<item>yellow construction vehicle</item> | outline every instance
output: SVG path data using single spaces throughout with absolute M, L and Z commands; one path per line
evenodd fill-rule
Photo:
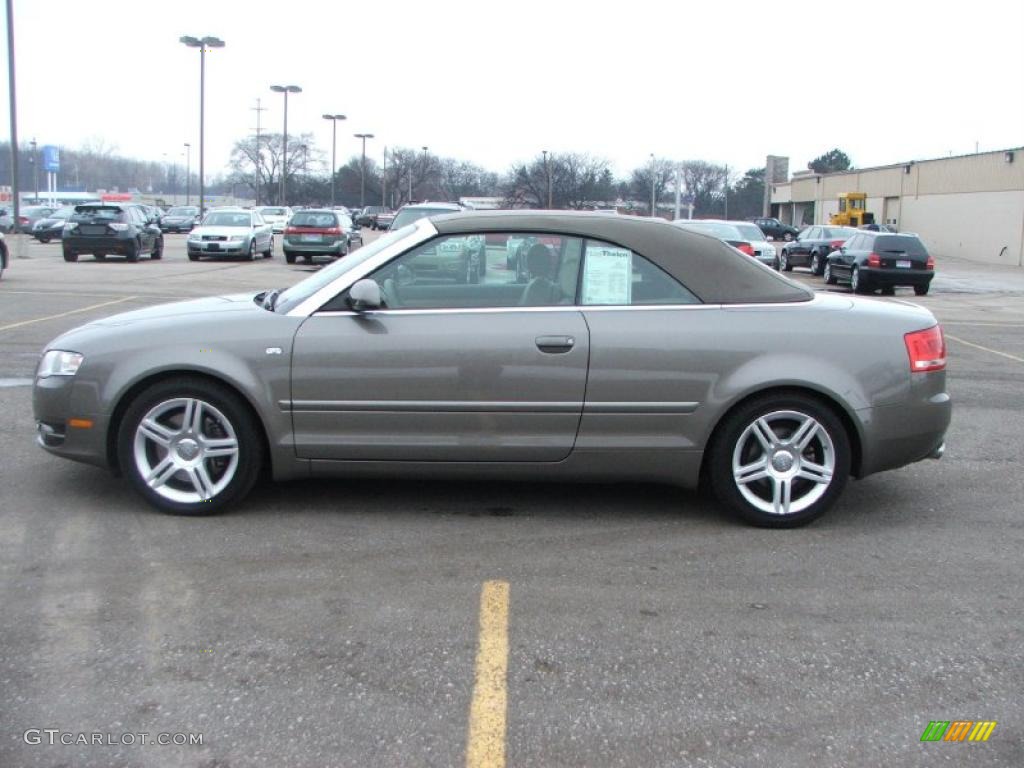
M 834 225 L 858 227 L 862 225 L 874 223 L 874 214 L 866 211 L 867 194 L 862 192 L 849 192 L 838 194 L 839 208 L 838 212 L 830 217 L 830 224 Z

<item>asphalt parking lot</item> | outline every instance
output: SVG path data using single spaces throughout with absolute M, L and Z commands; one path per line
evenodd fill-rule
M 488 633 L 507 625 L 507 738 L 477 749 L 502 751 L 508 766 L 1024 766 L 1023 446 L 1024 280 L 1017 272 L 939 260 L 932 294 L 920 299 L 904 288 L 895 298 L 928 305 L 946 328 L 954 415 L 945 457 L 851 483 L 835 510 L 809 528 L 787 531 L 754 530 L 722 517 L 703 495 L 656 486 L 320 481 L 262 485 L 244 506 L 224 516 L 192 519 L 158 515 L 120 479 L 49 455 L 35 446 L 30 383 L 40 348 L 60 332 L 107 314 L 180 298 L 288 286 L 317 268 L 273 260 L 189 263 L 182 235 L 168 235 L 163 261 L 63 263 L 59 244 L 29 244 L 0 280 L 0 599 L 5 615 L 0 627 L 0 766 L 452 766 L 473 764 L 474 723 L 497 715 L 475 710 L 474 681 L 487 674 Z M 26 744 L 26 729 L 112 734 L 201 733 L 201 746 Z M 922 743 L 920 734 L 932 720 L 991 720 L 999 723 L 986 743 Z M 823 282 L 797 270 L 796 277 L 823 289 Z

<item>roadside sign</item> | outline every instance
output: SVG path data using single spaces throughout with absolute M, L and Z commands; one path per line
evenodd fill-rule
M 52 145 L 46 145 L 42 147 L 43 162 L 42 163 L 44 171 L 50 173 L 57 173 L 60 169 L 59 147 Z

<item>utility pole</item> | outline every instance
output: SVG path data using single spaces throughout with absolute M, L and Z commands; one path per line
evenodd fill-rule
M 427 145 L 422 147 L 423 153 L 424 164 L 423 177 L 423 183 L 425 183 L 427 178 L 428 166 L 428 149 Z
M 547 209 L 552 210 L 552 189 L 550 168 L 548 156 L 548 150 L 542 150 L 544 162 L 546 178 L 547 194 Z
M 387 169 L 387 148 L 385 145 L 383 156 L 382 186 L 381 208 L 386 208 L 386 198 L 387 176 L 386 177 Z
M 724 218 L 728 221 L 728 204 L 729 182 L 729 167 L 727 164 L 725 167 L 725 184 L 724 207 Z
M 17 130 L 15 58 L 13 0 L 6 0 L 8 59 L 9 99 L 11 150 L 11 161 L 12 219 L 14 227 L 15 232 L 20 218 L 19 169 L 19 151 Z M 23 252 L 22 238 L 18 237 L 18 258 L 26 258 Z
M 190 206 L 190 154 L 191 144 L 187 142 L 183 144 L 186 149 L 186 206 Z
M 260 189 L 262 152 L 261 113 L 268 110 L 261 106 L 261 98 L 257 97 L 257 106 L 251 109 L 256 112 L 256 147 L 255 170 L 255 205 L 260 206 Z
M 681 175 L 679 166 L 677 165 L 675 169 L 674 177 L 675 185 L 675 208 L 674 219 L 677 220 L 681 218 Z
M 34 182 L 34 200 L 35 204 L 39 205 L 39 187 L 38 164 L 37 149 L 38 145 L 34 137 L 30 143 L 31 151 L 30 164 L 32 165 Z
M 374 134 L 368 133 L 358 133 L 353 136 L 362 140 L 361 181 L 360 208 L 365 207 L 365 164 L 366 157 L 365 153 L 366 139 L 370 139 L 374 138 Z

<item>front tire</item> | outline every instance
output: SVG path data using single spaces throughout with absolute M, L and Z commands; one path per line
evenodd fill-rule
M 788 252 L 783 249 L 780 259 L 781 270 L 787 272 L 791 272 L 793 268 L 789 260 Z
M 753 525 L 772 528 L 790 528 L 807 524 L 821 516 L 835 503 L 848 480 L 851 462 L 850 442 L 844 426 L 832 410 L 816 399 L 802 393 L 794 392 L 763 395 L 742 405 L 727 416 L 717 431 L 708 456 L 707 476 L 716 499 L 727 509 Z
M 830 262 L 826 262 L 823 275 L 824 281 L 828 285 L 834 285 L 838 282 L 835 277 L 832 273 L 832 266 Z
M 811 273 L 816 276 L 821 276 L 823 272 L 822 258 L 820 253 L 816 252 L 812 254 L 810 266 Z
M 239 397 L 223 386 L 205 379 L 186 376 L 160 382 L 144 390 L 128 407 L 118 431 L 118 455 L 121 468 L 141 495 L 160 511 L 173 514 L 200 515 L 215 513 L 240 500 L 252 489 L 263 461 L 263 440 L 255 420 Z
M 264 258 L 272 258 L 274 249 L 274 240 L 272 236 L 269 241 L 268 250 L 263 253 Z
M 246 256 L 246 260 L 251 261 L 255 261 L 256 252 L 256 248 L 255 239 L 252 239 Z
M 860 276 L 859 267 L 854 266 L 851 273 L 851 281 L 850 285 L 853 292 L 857 294 L 867 294 L 871 292 L 870 287 L 866 280 L 862 279 Z
M 63 253 L 63 257 L 65 262 L 77 262 L 78 258 L 78 254 L 70 252 L 66 250 Z
M 157 238 L 155 242 L 154 247 L 151 253 L 151 258 L 154 260 L 158 260 L 162 259 L 164 244 L 162 236 Z
M 783 236 L 784 241 L 788 242 L 792 241 L 794 237 L 792 233 L 786 232 Z

